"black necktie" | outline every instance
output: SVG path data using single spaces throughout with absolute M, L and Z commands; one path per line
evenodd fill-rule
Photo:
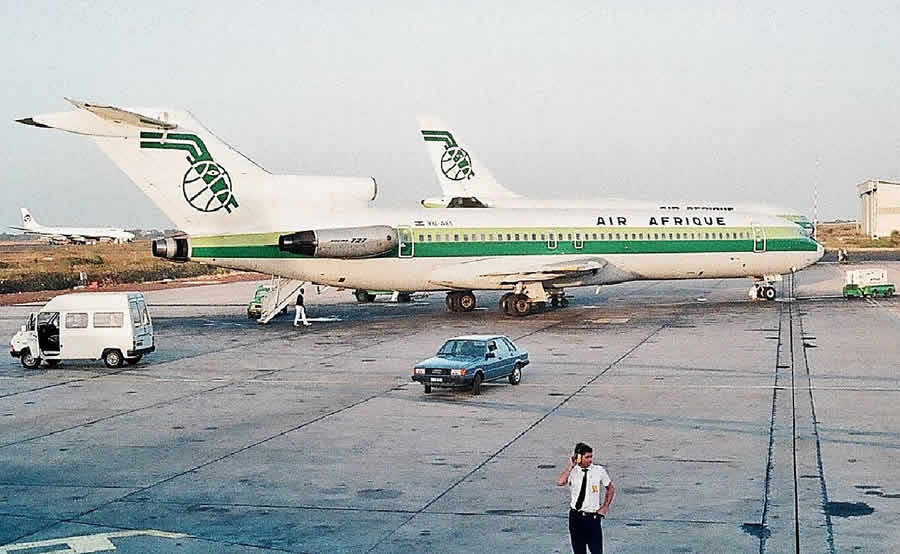
M 583 478 L 580 490 L 579 495 L 576 501 L 575 508 L 576 511 L 580 510 L 582 506 L 585 499 L 586 494 L 586 490 L 588 469 L 584 467 L 583 472 Z

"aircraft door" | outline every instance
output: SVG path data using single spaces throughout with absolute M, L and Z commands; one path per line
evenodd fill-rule
M 549 231 L 548 233 L 547 248 L 551 250 L 556 249 L 558 244 L 557 241 L 557 235 L 553 231 Z
M 48 354 L 52 353 L 56 355 L 60 350 L 59 317 L 59 312 L 40 312 L 37 318 L 37 328 L 38 344 L 42 353 Z
M 753 239 L 753 252 L 766 252 L 766 241 L 765 232 L 763 228 L 758 224 L 753 223 L 751 224 Z
M 408 257 L 413 257 L 414 251 L 413 235 L 411 229 L 408 227 L 398 227 L 398 234 L 399 242 L 398 247 L 399 257 L 403 258 Z

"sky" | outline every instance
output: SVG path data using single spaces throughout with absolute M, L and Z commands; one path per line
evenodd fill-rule
M 0 4 L 0 113 L 0 226 L 19 224 L 18 207 L 27 206 L 42 223 L 164 228 L 172 224 L 88 138 L 15 124 L 14 119 L 70 109 L 63 96 L 117 106 L 166 106 L 188 110 L 220 137 L 273 173 L 376 177 L 379 187 L 378 207 L 411 207 L 440 191 L 417 128 L 416 114 L 439 114 L 503 185 L 530 197 L 611 197 L 669 201 L 706 199 L 785 205 L 813 216 L 816 190 L 819 220 L 856 218 L 856 185 L 871 178 L 900 181 L 900 2 L 681 2 L 625 1 L 595 2 L 339 2 L 64 2 L 3 0 Z

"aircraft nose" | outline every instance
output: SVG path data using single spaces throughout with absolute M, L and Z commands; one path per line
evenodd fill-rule
M 819 261 L 824 255 L 824 247 L 821 243 L 817 243 L 816 257 L 815 261 Z

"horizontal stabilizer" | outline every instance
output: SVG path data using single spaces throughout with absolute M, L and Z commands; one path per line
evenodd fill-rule
M 120 124 L 126 124 L 138 127 L 149 128 L 155 128 L 168 130 L 176 128 L 177 124 L 164 121 L 138 113 L 111 106 L 102 106 L 67 98 L 65 99 L 78 108 L 86 110 L 105 120 Z

